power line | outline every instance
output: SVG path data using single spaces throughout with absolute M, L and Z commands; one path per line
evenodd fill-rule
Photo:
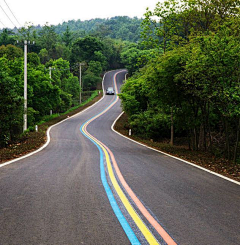
M 5 0 L 4 1 L 7 6 L 9 10 L 12 14 L 16 21 L 18 22 L 19 26 L 21 26 L 21 25 L 18 20 L 14 14 Z
M 0 20 L 0 23 L 6 28 L 5 24 Z
M 1 5 L 0 6 L 2 10 L 10 21 L 13 25 L 15 27 L 16 27 L 14 23 L 12 21 L 8 15 L 4 10 Z

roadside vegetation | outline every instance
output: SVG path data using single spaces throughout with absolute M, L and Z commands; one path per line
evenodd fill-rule
M 143 139 L 158 142 L 164 141 L 173 146 L 180 139 L 188 150 L 209 153 L 213 156 L 227 159 L 226 164 L 230 162 L 239 165 L 240 161 L 240 60 L 240 1 L 227 0 L 198 0 L 194 1 L 188 0 L 168 0 L 163 3 L 158 3 L 154 10 L 147 10 L 142 25 L 142 50 L 136 55 L 132 52 L 127 55 L 125 61 L 130 77 L 122 88 L 121 100 L 123 108 L 128 117 L 129 127 L 134 135 Z M 137 61 L 132 63 L 131 59 Z
M 33 26 L 29 23 L 24 27 L 17 30 L 4 29 L 0 31 L 0 116 L 1 120 L 0 127 L 0 148 L 8 147 L 15 142 L 19 142 L 25 135 L 23 132 L 23 101 L 24 73 L 24 60 L 23 47 L 24 40 L 29 41 L 27 58 L 28 62 L 28 119 L 28 131 L 34 131 L 35 125 L 39 125 L 43 121 L 51 114 L 61 114 L 72 108 L 78 106 L 80 102 L 80 91 L 82 91 L 82 101 L 88 99 L 96 89 L 98 84 L 102 81 L 101 76 L 105 70 L 121 68 L 123 66 L 120 55 L 122 51 L 132 44 L 130 41 L 137 41 L 140 37 L 140 26 L 141 20 L 136 18 L 120 17 L 116 17 L 107 20 L 103 19 L 98 19 L 87 21 L 69 21 L 57 26 L 50 25 L 40 26 Z M 79 81 L 80 71 L 79 63 L 81 63 L 82 85 L 81 89 Z M 122 39 L 118 39 L 121 35 L 125 37 Z
M 102 97 L 102 93 L 99 93 L 99 91 L 94 91 L 90 97 L 86 100 L 82 104 L 72 108 L 65 112 L 60 114 L 55 114 L 51 116 L 45 116 L 42 121 L 38 123 L 38 132 L 29 129 L 22 134 L 17 141 L 12 142 L 6 147 L 0 148 L 0 164 L 6 161 L 8 161 L 16 158 L 31 152 L 37 149 L 43 145 L 47 141 L 46 133 L 49 127 L 82 111 L 93 104 Z
M 174 145 L 169 144 L 169 139 L 167 138 L 155 141 L 153 140 L 134 133 L 129 136 L 129 130 L 130 128 L 128 116 L 124 113 L 115 124 L 114 129 L 120 133 L 128 137 L 145 145 L 171 155 L 187 161 L 227 177 L 240 182 L 240 164 L 236 164 L 232 161 L 220 156 L 216 156 L 210 152 L 203 151 L 197 150 L 189 150 L 187 141 L 182 137 L 176 137 Z

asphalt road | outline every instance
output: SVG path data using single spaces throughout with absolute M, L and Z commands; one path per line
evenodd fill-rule
M 88 119 L 92 118 L 111 104 L 115 103 L 108 111 L 91 122 L 87 127 L 88 132 L 112 151 L 119 168 L 128 185 L 152 216 L 164 229 L 177 244 L 240 244 L 240 186 L 182 162 L 146 148 L 121 137 L 111 130 L 112 123 L 121 112 L 120 101 L 116 101 L 116 97 L 109 95 L 88 110 L 52 128 L 51 133 L 51 142 L 44 150 L 30 157 L 0 168 L 0 244 L 124 244 L 130 244 L 129 238 L 115 214 L 106 191 L 101 174 L 100 157 L 100 152 L 96 145 L 83 135 L 80 128 Z M 105 155 L 104 166 L 107 180 L 117 204 L 133 232 L 140 243 L 147 244 L 147 240 L 121 201 L 108 173 Z M 138 209 L 117 177 L 119 184 L 135 211 L 156 239 L 161 243 L 165 243 L 164 238 L 161 237 Z M 105 87 L 112 86 L 116 72 L 112 71 L 106 74 L 104 82 Z M 119 88 L 124 78 L 124 71 L 116 75 L 116 82 Z

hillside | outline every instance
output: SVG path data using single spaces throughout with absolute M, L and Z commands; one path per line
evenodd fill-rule
M 108 37 L 116 39 L 120 39 L 133 42 L 137 42 L 140 38 L 141 27 L 140 27 L 142 20 L 136 17 L 132 18 L 125 16 L 117 16 L 112 18 L 106 19 L 100 19 L 100 18 L 82 21 L 80 20 L 71 20 L 67 22 L 63 22 L 62 24 L 57 25 L 55 30 L 57 34 L 61 34 L 66 31 L 67 25 L 70 30 L 83 37 L 88 34 L 96 35 L 102 37 Z

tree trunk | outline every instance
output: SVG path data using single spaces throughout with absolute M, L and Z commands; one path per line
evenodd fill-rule
M 209 111 L 209 106 L 210 106 L 208 101 L 208 105 L 207 109 L 208 107 L 207 111 L 208 109 L 207 114 L 207 125 L 208 129 L 206 130 L 208 130 L 209 144 L 208 149 L 209 147 L 211 152 L 212 150 L 212 140 L 211 129 L 209 117 L 210 112 Z
M 173 107 L 171 107 L 171 138 L 170 145 L 174 145 L 174 128 L 173 113 Z
M 234 152 L 234 160 L 233 158 L 235 164 L 237 159 L 238 145 L 239 141 L 240 127 L 240 119 L 239 117 L 237 128 L 237 134 L 235 147 Z
M 226 147 L 225 151 L 227 152 L 227 159 L 230 160 L 230 151 L 229 136 L 229 132 L 228 123 L 226 118 L 224 118 L 225 126 L 225 131 L 226 143 Z
M 198 142 L 199 144 L 198 139 L 197 127 L 194 127 L 194 144 L 193 142 L 194 146 L 194 150 L 197 150 L 198 152 Z
M 189 128 L 188 135 L 188 146 L 189 150 L 192 150 L 191 143 L 191 131 Z

